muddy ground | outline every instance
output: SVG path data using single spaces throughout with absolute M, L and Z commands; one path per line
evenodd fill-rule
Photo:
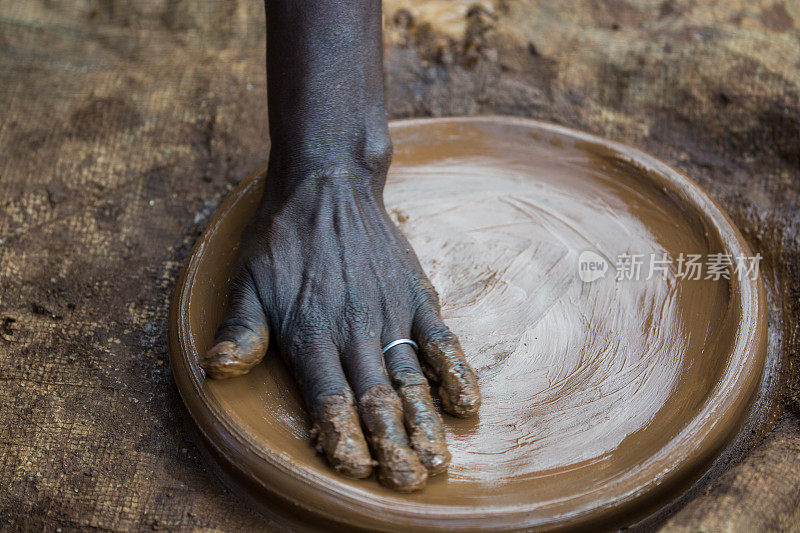
M 263 5 L 257 1 L 115 0 L 0 0 L 0 515 L 0 527 L 31 530 L 260 529 L 265 524 L 208 475 L 185 427 L 185 412 L 170 375 L 166 349 L 166 317 L 171 288 L 189 248 L 219 202 L 235 183 L 265 160 L 267 149 Z M 392 118 L 493 113 L 540 118 L 626 142 L 659 156 L 699 181 L 724 207 L 759 254 L 771 288 L 771 335 L 780 357 L 770 377 L 777 409 L 751 429 L 752 452 L 733 456 L 722 475 L 665 524 L 671 530 L 794 530 L 800 522 L 800 406 L 796 376 L 800 285 L 800 3 L 793 1 L 586 0 L 481 2 L 385 0 L 388 107 Z

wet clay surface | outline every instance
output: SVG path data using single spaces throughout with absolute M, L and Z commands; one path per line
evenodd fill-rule
M 573 132 L 528 121 L 487 119 L 400 122 L 391 126 L 396 156 L 386 187 L 386 206 L 414 247 L 442 300 L 442 315 L 459 338 L 480 383 L 483 399 L 476 420 L 443 417 L 452 462 L 447 472 L 431 478 L 422 493 L 400 494 L 380 486 L 374 479 L 356 480 L 337 475 L 314 449 L 298 391 L 274 350 L 247 375 L 224 381 L 206 380 L 196 360 L 213 342 L 213 331 L 221 317 L 238 235 L 257 202 L 262 178 L 247 180 L 223 205 L 196 247 L 176 292 L 171 323 L 172 368 L 180 391 L 207 444 L 229 460 L 229 477 L 256 480 L 304 510 L 303 515 L 365 527 L 508 529 L 513 527 L 630 524 L 676 497 L 700 475 L 737 432 L 762 374 L 766 345 L 766 311 L 762 286 L 746 277 L 717 280 L 680 279 L 673 268 L 646 280 L 616 280 L 613 272 L 588 284 L 578 278 L 578 256 L 588 249 L 615 265 L 619 254 L 751 254 L 728 220 L 697 187 L 664 165 L 636 151 Z
M 167 360 L 167 312 L 173 287 L 195 241 L 229 190 L 265 161 L 269 147 L 266 116 L 264 3 L 242 1 L 21 0 L 0 2 L 0 185 L 0 430 L 0 528 L 16 530 L 209 530 L 262 531 L 276 526 L 233 496 L 201 460 Z M 783 409 L 779 417 L 757 417 L 750 441 L 694 492 L 702 497 L 677 514 L 668 531 L 745 531 L 795 527 L 798 502 L 800 383 L 796 378 L 800 315 L 800 69 L 800 3 L 781 0 L 600 0 L 480 2 L 487 10 L 471 10 L 472 3 L 456 1 L 385 0 L 386 99 L 391 117 L 509 114 L 550 121 L 633 145 L 659 157 L 698 181 L 729 214 L 754 251 L 761 252 L 770 305 L 770 339 L 777 347 L 768 387 Z

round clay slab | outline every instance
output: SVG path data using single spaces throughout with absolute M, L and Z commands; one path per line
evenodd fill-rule
M 585 526 L 606 527 L 630 524 L 673 500 L 698 479 L 737 432 L 760 380 L 766 348 L 765 300 L 761 283 L 736 265 L 751 266 L 747 245 L 720 208 L 688 178 L 640 151 L 572 130 L 528 120 L 490 117 L 401 121 L 390 126 L 396 152 L 385 190 L 386 208 L 409 239 L 441 297 L 444 318 L 458 337 L 479 377 L 484 403 L 473 421 L 444 416 L 452 462 L 448 472 L 430 479 L 424 491 L 405 495 L 383 488 L 374 479 L 354 480 L 336 475 L 311 445 L 308 420 L 295 385 L 275 351 L 246 376 L 225 381 L 205 379 L 197 357 L 212 345 L 214 332 L 224 313 L 239 234 L 257 205 L 264 182 L 263 168 L 242 182 L 219 209 L 190 256 L 176 290 L 170 322 L 171 365 L 180 392 L 207 449 L 222 475 L 287 523 L 387 530 L 496 530 Z M 729 258 L 730 280 L 718 275 Z

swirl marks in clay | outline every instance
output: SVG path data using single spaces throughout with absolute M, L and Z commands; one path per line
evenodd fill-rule
M 452 460 L 448 471 L 430 479 L 424 492 L 403 495 L 382 487 L 374 479 L 356 480 L 338 476 L 312 448 L 307 417 L 292 379 L 273 350 L 247 375 L 224 381 L 204 379 L 196 359 L 212 344 L 214 327 L 220 321 L 238 236 L 257 203 L 264 173 L 245 181 L 224 204 L 198 243 L 179 283 L 170 323 L 172 366 L 181 394 L 206 443 L 227 467 L 226 473 L 258 500 L 276 496 L 309 517 L 352 527 L 416 530 L 496 530 L 603 524 L 627 525 L 674 498 L 691 485 L 736 433 L 759 381 L 766 346 L 763 291 L 758 281 L 687 279 L 679 277 L 674 260 L 665 273 L 649 274 L 649 256 L 750 252 L 739 234 L 712 201 L 686 178 L 641 152 L 562 128 L 518 119 L 477 118 L 400 122 L 391 126 L 396 155 L 385 190 L 386 207 L 411 242 L 441 299 L 443 315 L 478 374 L 483 400 L 476 419 L 443 418 Z M 626 253 L 643 257 L 639 279 L 616 279 L 615 264 Z M 579 277 L 579 259 L 586 251 L 607 268 L 605 274 L 588 283 Z
M 401 229 L 406 233 L 442 299 L 444 318 L 458 334 L 477 371 L 485 400 L 476 430 L 468 435 L 448 434 L 453 454 L 449 477 L 491 483 L 511 477 L 536 476 L 577 463 L 603 461 L 628 436 L 649 424 L 665 403 L 680 375 L 686 349 L 684 319 L 678 302 L 675 272 L 647 281 L 616 281 L 613 273 L 590 284 L 578 278 L 578 257 L 588 249 L 609 260 L 627 252 L 660 257 L 667 251 L 655 241 L 649 227 L 606 192 L 604 198 L 596 189 L 584 190 L 557 178 L 572 169 L 570 164 L 559 170 L 521 177 L 513 168 L 481 164 L 480 158 L 465 158 L 421 167 L 408 166 L 394 173 L 386 193 L 388 207 L 402 214 Z M 648 209 L 660 208 L 650 198 Z

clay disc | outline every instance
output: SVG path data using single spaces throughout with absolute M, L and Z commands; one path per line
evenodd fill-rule
M 225 311 L 227 287 L 240 233 L 255 208 L 264 182 L 263 168 L 243 181 L 222 205 L 193 250 L 176 289 L 170 321 L 171 365 L 179 390 L 215 468 L 269 514 L 289 525 L 397 530 L 504 530 L 536 527 L 617 526 L 632 523 L 673 500 L 698 479 L 737 432 L 760 380 L 766 348 L 765 301 L 761 282 L 730 269 L 730 279 L 688 278 L 678 264 L 679 255 L 698 254 L 705 267 L 712 253 L 735 258 L 752 256 L 733 224 L 696 184 L 658 160 L 631 148 L 560 127 L 507 117 L 397 121 L 390 126 L 396 152 L 385 192 L 386 206 L 411 242 L 441 297 L 444 316 L 478 373 L 484 401 L 476 421 L 445 417 L 452 462 L 448 473 L 430 479 L 424 492 L 403 495 L 381 487 L 374 479 L 353 480 L 336 475 L 312 447 L 298 391 L 275 351 L 245 377 L 224 381 L 207 380 L 198 366 L 198 354 L 208 349 Z

